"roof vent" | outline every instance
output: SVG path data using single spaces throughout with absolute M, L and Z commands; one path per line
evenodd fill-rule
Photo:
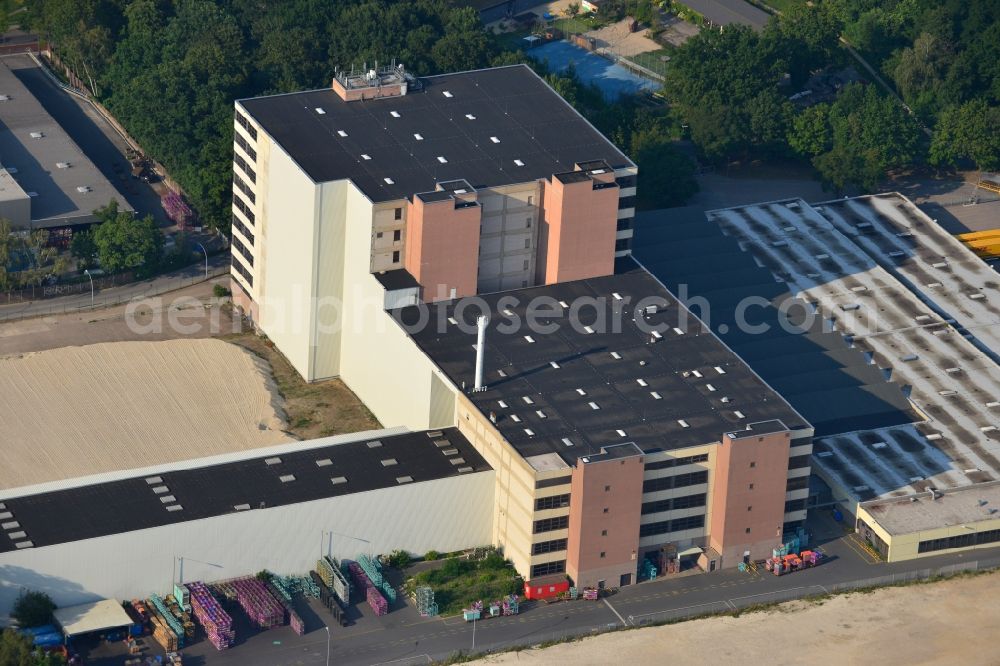
M 601 408 L 600 407 L 597 403 L 592 401 L 588 403 L 588 404 L 592 410 L 598 410 Z
M 534 402 L 530 396 L 523 396 L 522 398 L 525 403 L 530 405 Z
M 40 131 L 32 131 L 34 132 L 30 132 L 30 137 L 33 139 L 39 139 L 44 137 L 44 133 Z
M 466 473 L 474 471 L 474 468 L 470 466 L 466 466 L 462 467 L 458 467 L 457 472 L 462 473 Z
M 547 418 L 545 414 L 542 410 L 536 410 L 536 414 L 540 419 L 544 419 Z
M 639 385 L 643 387 L 649 386 L 645 379 L 640 378 L 636 380 Z
M 590 325 L 586 325 L 585 327 L 584 325 L 584 331 L 588 334 L 592 334 L 594 333 L 594 329 Z
M 587 395 L 586 391 L 582 388 L 577 388 L 576 391 L 579 395 L 583 396 Z
M 610 354 L 613 359 L 620 360 L 622 357 L 620 353 L 616 351 L 614 351 L 610 352 Z
M 528 436 L 533 436 L 535 435 L 534 431 L 528 428 L 525 428 L 524 431 Z
M 77 192 L 82 193 L 88 193 L 92 191 L 90 186 L 84 185 L 82 186 L 78 186 L 76 189 Z
M 453 94 L 449 91 L 445 90 L 447 91 L 442 91 L 443 96 L 447 98 L 452 98 L 453 96 Z
M 292 482 L 296 480 L 296 476 L 290 474 L 288 475 L 283 475 L 279 477 L 279 480 L 283 483 L 287 483 Z
M 522 421 L 521 420 L 516 414 L 512 414 L 510 418 L 511 418 L 512 421 L 516 423 L 520 423 Z
M 178 504 L 174 504 L 174 505 L 167 506 L 166 509 L 169 512 L 175 512 L 180 511 L 183 509 L 182 505 Z
M 453 456 L 458 454 L 459 450 L 456 448 L 450 448 L 446 449 L 442 449 L 442 454 L 446 456 Z
M 162 477 L 158 476 L 149 477 L 144 480 L 149 485 L 161 484 L 163 482 Z
M 657 391 L 651 391 L 650 394 L 655 400 L 659 400 L 663 398 L 662 397 Z
M 396 480 L 398 484 L 404 484 L 409 483 L 413 481 L 413 477 L 406 475 L 408 476 L 404 476 L 396 477 Z
M 9 95 L 5 94 L 0 94 L 0 101 L 9 101 L 10 99 Z
M 550 366 L 555 369 L 559 369 L 560 367 L 560 365 L 555 361 L 550 361 Z
M 625 431 L 621 429 L 617 429 L 616 432 L 620 437 L 626 437 L 627 435 L 626 431 Z
M 569 446 L 574 446 L 574 443 L 568 438 L 562 438 L 561 440 L 564 445 Z
M 734 414 L 737 418 L 742 419 L 746 418 L 745 417 L 745 416 L 742 412 L 738 410 L 734 410 Z
M 328 458 L 324 459 L 316 460 L 315 463 L 318 467 L 323 467 L 332 465 L 332 460 Z
M 57 162 L 57 168 L 62 169 L 66 169 L 70 168 L 71 164 L 72 163 L 66 162 Z
M 154 494 L 161 494 L 169 492 L 169 488 L 165 485 L 160 485 L 162 486 L 157 486 L 152 488 Z
M 535 341 L 532 336 L 528 335 L 525 335 L 524 338 L 528 343 L 534 343 Z
M 381 465 L 384 467 L 394 466 L 398 464 L 398 461 L 394 458 L 385 459 L 381 460 Z
M 250 504 L 241 504 L 237 505 L 234 505 L 234 510 L 239 511 L 243 511 L 250 510 L 251 507 Z
M 347 483 L 347 479 L 343 476 L 338 476 L 340 477 L 332 477 L 330 482 L 334 485 L 338 485 Z
M 508 406 L 508 404 L 503 400 L 498 400 L 498 405 L 502 408 L 507 408 Z
M 378 448 L 382 446 L 382 442 L 379 440 L 374 440 L 366 443 L 367 447 L 370 448 Z
M 726 371 L 720 366 L 715 366 L 714 369 L 718 374 L 723 375 L 721 374 L 726 374 Z
M 465 459 L 461 457 L 459 457 L 455 458 L 449 459 L 449 462 L 453 465 L 460 465 L 466 463 Z

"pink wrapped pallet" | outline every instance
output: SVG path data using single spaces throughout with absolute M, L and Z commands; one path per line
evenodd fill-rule
M 373 585 L 367 589 L 367 599 L 370 606 L 375 612 L 376 616 L 385 616 L 388 612 L 388 604 L 386 600 L 378 590 Z
M 237 600 L 248 616 L 256 625 L 262 628 L 270 628 L 283 625 L 285 620 L 285 609 L 271 594 L 268 590 L 265 583 L 255 578 L 236 579 L 232 584 L 235 589 Z
M 232 645 L 235 640 L 235 632 L 232 627 L 232 619 L 222 608 L 205 585 L 199 582 L 194 582 L 186 585 L 190 593 L 190 601 L 193 613 L 205 630 L 209 640 L 218 650 L 226 649 Z
M 300 617 L 294 610 L 289 610 L 290 620 L 290 626 L 297 635 L 301 636 L 305 634 L 305 626 L 303 621 Z

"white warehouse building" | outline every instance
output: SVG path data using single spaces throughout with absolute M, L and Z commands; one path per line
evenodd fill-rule
M 364 432 L 155 467 L 0 492 L 0 514 L 3 518 L 0 542 L 0 617 L 8 614 L 21 588 L 47 592 L 60 607 L 106 598 L 133 599 L 168 590 L 173 581 L 215 581 L 251 574 L 264 569 L 284 574 L 300 574 L 314 567 L 319 555 L 348 558 L 400 549 L 419 554 L 432 549 L 447 552 L 491 543 L 495 473 L 456 428 L 415 433 L 396 429 Z

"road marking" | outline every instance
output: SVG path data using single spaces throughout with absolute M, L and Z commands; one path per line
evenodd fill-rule
M 609 601 L 606 598 L 602 600 L 606 606 L 613 612 L 624 625 L 628 626 L 629 623 L 623 618 L 621 614 L 619 614 L 617 610 L 611 605 Z

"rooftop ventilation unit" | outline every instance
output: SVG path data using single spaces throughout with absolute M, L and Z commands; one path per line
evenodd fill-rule
M 78 186 L 76 189 L 77 192 L 82 193 L 88 193 L 92 191 L 90 186 L 82 185 L 84 186 Z
M 68 162 L 57 162 L 56 166 L 60 169 L 66 169 L 70 168 L 71 164 Z
M 44 137 L 44 133 L 40 131 L 32 131 L 34 132 L 30 132 L 30 137 L 33 139 L 39 139 Z

